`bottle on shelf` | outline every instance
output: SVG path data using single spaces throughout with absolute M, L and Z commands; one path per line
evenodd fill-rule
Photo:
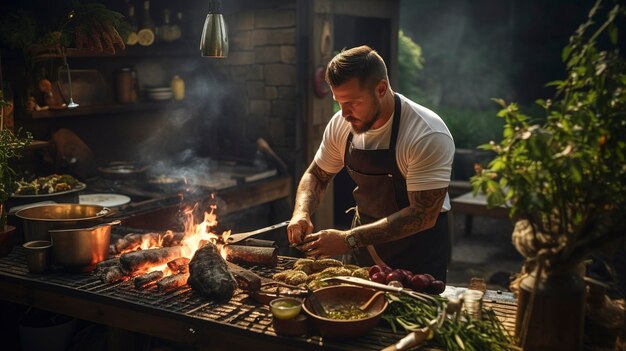
M 173 27 L 173 32 L 174 40 L 178 40 L 181 38 L 182 34 L 182 29 L 183 25 L 182 20 L 183 16 L 182 12 L 177 12 L 175 20 L 173 22 L 172 29 Z
M 143 46 L 147 46 L 151 45 L 155 42 L 156 36 L 155 29 L 155 25 L 150 13 L 150 0 L 144 0 L 143 16 L 141 28 L 138 32 L 138 43 Z
M 179 101 L 183 100 L 185 95 L 185 89 L 184 80 L 177 75 L 176 75 L 172 78 L 171 83 L 171 87 L 173 95 L 174 100 Z
M 129 45 L 136 45 L 138 42 L 138 28 L 137 21 L 135 15 L 135 9 L 134 5 L 130 5 L 128 9 L 128 21 L 130 25 L 130 32 L 126 40 L 126 44 Z
M 116 72 L 115 81 L 116 79 L 116 84 L 117 102 L 121 104 L 133 103 L 138 101 L 138 89 L 137 74 L 135 70 L 131 67 L 125 67 Z
M 170 9 L 163 9 L 163 24 L 158 27 L 158 40 L 165 42 L 171 42 L 177 39 L 175 37 L 174 27 L 171 23 L 170 18 Z

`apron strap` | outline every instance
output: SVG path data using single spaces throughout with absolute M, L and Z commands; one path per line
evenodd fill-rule
M 396 146 L 397 137 L 399 130 L 400 119 L 401 109 L 401 103 L 400 99 L 398 95 L 394 93 L 394 118 L 392 126 L 392 130 L 389 145 L 389 150 L 395 150 Z
M 394 160 L 392 171 L 395 195 L 396 195 L 396 200 L 399 208 L 404 208 L 409 206 L 408 196 L 406 190 L 406 181 L 399 169 L 396 157 L 396 152 L 395 152 L 401 117 L 401 101 L 398 94 L 394 94 L 394 118 L 393 122 L 389 148 L 392 152 Z

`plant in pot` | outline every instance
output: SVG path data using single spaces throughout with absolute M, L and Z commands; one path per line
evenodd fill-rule
M 12 238 L 14 228 L 7 225 L 6 219 L 7 219 L 4 209 L 4 204 L 9 198 L 16 188 L 15 178 L 16 174 L 9 164 L 11 160 L 21 157 L 20 151 L 30 143 L 32 138 L 31 134 L 27 132 L 25 137 L 19 137 L 19 131 L 16 135 L 11 130 L 3 128 L 3 122 L 1 112 L 0 113 L 0 257 L 9 253 L 13 245 Z M 4 106 L 6 102 L 3 98 L 2 92 L 0 89 L 0 107 Z
M 519 279 L 518 312 L 516 332 L 522 347 L 529 350 L 582 350 L 585 297 L 585 286 L 580 268 L 583 261 L 592 253 L 624 239 L 626 211 L 626 143 L 623 138 L 626 133 L 626 62 L 617 49 L 617 18 L 626 12 L 620 3 L 605 9 L 601 7 L 602 0 L 598 0 L 590 11 L 588 20 L 577 29 L 561 55 L 567 69 L 567 78 L 550 83 L 557 91 L 553 99 L 537 101 L 545 111 L 545 116 L 531 117 L 521 112 L 516 105 L 495 100 L 503 108 L 498 114 L 505 122 L 502 141 L 481 146 L 497 154 L 485 170 L 477 166 L 476 174 L 471 180 L 475 191 L 485 192 L 489 206 L 509 206 L 511 216 L 516 222 L 513 234 L 513 244 L 526 259 Z M 607 15 L 605 20 L 596 19 L 602 14 Z

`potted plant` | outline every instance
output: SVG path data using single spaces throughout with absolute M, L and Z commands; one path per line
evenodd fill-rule
M 29 132 L 25 137 L 19 137 L 19 131 L 16 135 L 10 130 L 4 128 L 4 122 L 2 118 L 2 114 L 0 111 L 0 257 L 9 253 L 12 247 L 12 237 L 14 228 L 7 225 L 6 218 L 6 214 L 4 210 L 4 204 L 9 198 L 15 189 L 16 185 L 15 178 L 15 173 L 9 164 L 10 160 L 21 157 L 20 151 L 29 144 L 32 138 Z M 0 107 L 7 105 L 3 97 L 2 91 L 0 89 Z
M 567 78 L 549 84 L 555 86 L 557 93 L 553 99 L 537 101 L 545 111 L 545 116 L 531 117 L 521 112 L 516 105 L 495 100 L 503 108 L 498 114 L 505 122 L 502 141 L 481 146 L 497 154 L 486 169 L 477 166 L 477 173 L 471 180 L 475 191 L 485 192 L 489 206 L 509 206 L 511 218 L 516 221 L 512 242 L 526 259 L 519 282 L 517 334 L 523 347 L 530 350 L 577 350 L 582 348 L 585 295 L 585 286 L 577 267 L 591 253 L 624 238 L 626 210 L 626 143 L 624 139 L 626 129 L 626 62 L 617 49 L 617 17 L 625 13 L 624 7 L 618 3 L 607 10 L 601 7 L 602 0 L 598 0 L 591 10 L 587 21 L 578 28 L 563 51 L 562 57 L 567 69 Z M 606 14 L 606 20 L 598 21 L 599 14 Z

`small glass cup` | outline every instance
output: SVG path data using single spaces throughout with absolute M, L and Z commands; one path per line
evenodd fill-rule
M 297 298 L 289 297 L 285 297 L 272 300 L 269 305 L 273 316 L 278 319 L 285 320 L 292 319 L 296 317 L 300 314 L 302 307 L 303 302 Z
M 462 294 L 463 302 L 463 310 L 467 312 L 468 316 L 473 320 L 480 320 L 481 318 L 483 292 L 478 290 L 468 289 Z
M 26 250 L 26 255 L 27 265 L 29 272 L 34 273 L 41 273 L 46 271 L 49 269 L 50 257 L 50 249 L 53 244 L 49 241 L 30 241 L 23 244 L 23 246 Z

